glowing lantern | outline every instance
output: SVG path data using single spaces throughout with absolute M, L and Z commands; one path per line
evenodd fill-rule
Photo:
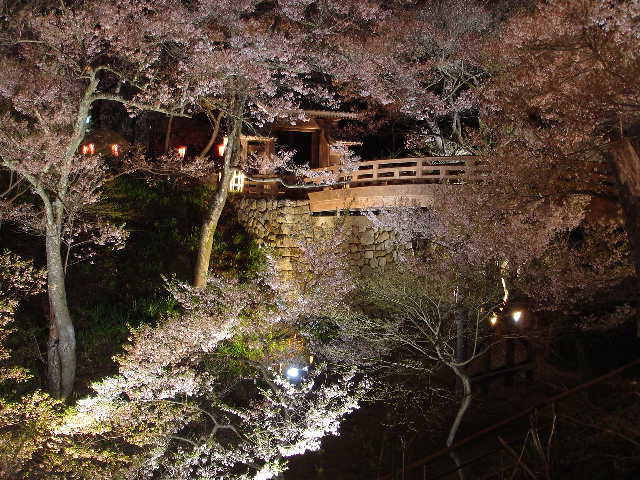
M 494 326 L 497 324 L 498 317 L 495 314 L 491 316 L 489 320 L 491 325 Z
M 228 137 L 225 136 L 223 139 L 223 143 L 217 147 L 219 156 L 224 156 L 224 154 L 228 141 Z
M 186 154 L 187 147 L 185 146 L 179 146 L 177 150 L 180 158 L 184 158 Z
M 230 182 L 230 191 L 235 192 L 242 192 L 244 185 L 245 177 L 244 173 L 238 170 L 234 170 Z
M 91 155 L 95 154 L 95 146 L 93 143 L 89 143 L 82 146 L 82 154 L 87 155 Z
M 119 154 L 119 145 L 117 144 L 112 144 L 111 147 L 111 151 L 113 156 L 118 156 Z
M 522 312 L 520 311 L 515 311 L 514 313 L 513 311 L 512 317 L 514 321 L 516 323 L 520 321 L 522 314 Z

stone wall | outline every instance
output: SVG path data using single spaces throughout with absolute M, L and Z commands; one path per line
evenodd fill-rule
M 275 251 L 279 271 L 290 271 L 295 269 L 295 263 L 299 255 L 298 244 L 306 239 L 322 240 L 329 237 L 336 228 L 343 228 L 345 239 L 342 248 L 348 249 L 349 263 L 364 273 L 383 270 L 397 260 L 400 255 L 411 251 L 411 245 L 400 245 L 395 240 L 394 232 L 386 230 L 376 231 L 365 216 L 311 216 L 308 200 L 271 199 L 243 197 L 237 196 L 233 202 L 239 222 L 259 245 L 268 246 Z

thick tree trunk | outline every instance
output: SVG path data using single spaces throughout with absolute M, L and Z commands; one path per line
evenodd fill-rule
M 51 395 L 57 398 L 66 398 L 72 393 L 75 378 L 76 362 L 76 348 L 75 333 L 67 303 L 64 268 L 62 258 L 59 230 L 53 221 L 47 221 L 46 246 L 48 277 L 48 291 L 50 307 L 50 331 L 48 343 L 48 382 Z
M 612 162 L 616 177 L 619 193 L 619 197 L 623 210 L 626 232 L 632 248 L 632 254 L 638 281 L 638 287 L 640 291 L 640 220 L 639 216 L 640 210 L 640 158 L 638 152 L 632 143 L 628 139 L 624 139 L 612 149 Z M 637 318 L 637 336 L 640 337 L 640 318 Z
M 220 216 L 225 205 L 228 195 L 230 183 L 232 176 L 232 160 L 236 158 L 237 153 L 239 146 L 239 139 L 242 122 L 239 115 L 234 118 L 232 128 L 225 151 L 223 169 L 220 181 L 218 182 L 217 189 L 210 203 L 201 227 L 199 246 L 194 273 L 193 287 L 202 288 L 206 285 L 212 248 L 213 238 Z

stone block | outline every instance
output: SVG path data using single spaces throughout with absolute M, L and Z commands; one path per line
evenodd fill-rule
M 360 233 L 359 238 L 360 243 L 364 245 L 370 245 L 374 243 L 374 236 L 373 231 L 369 230 Z
M 281 224 L 280 229 L 279 229 L 281 234 L 286 235 L 291 235 L 293 232 L 292 226 L 289 224 Z
M 276 270 L 281 272 L 288 271 L 292 271 L 293 269 L 293 265 L 291 261 L 288 257 L 279 257 L 281 258 L 277 258 L 275 262 Z

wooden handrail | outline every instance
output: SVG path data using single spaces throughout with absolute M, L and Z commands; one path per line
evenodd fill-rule
M 349 184 L 359 184 L 373 182 L 405 180 L 417 180 L 418 182 L 428 180 L 432 183 L 442 183 L 449 179 L 456 179 L 466 174 L 470 167 L 469 160 L 478 157 L 459 156 L 457 157 L 429 157 L 382 159 L 359 162 L 358 170 L 344 174 L 338 178 L 342 180 L 349 180 Z M 336 171 L 339 166 L 332 166 L 313 170 L 318 172 L 329 171 Z M 309 178 L 304 180 L 311 183 L 318 180 Z
M 341 175 L 336 179 L 338 183 L 336 187 L 343 187 L 345 183 L 355 186 L 375 182 L 395 182 L 410 181 L 414 183 L 445 183 L 450 180 L 461 184 L 461 177 L 468 174 L 469 170 L 475 167 L 474 163 L 477 163 L 477 157 L 469 156 L 453 156 L 451 157 L 427 157 L 380 159 L 359 162 L 358 169 Z M 262 191 L 266 188 L 248 180 L 245 183 L 248 191 Z M 341 166 L 331 166 L 311 170 L 315 172 L 336 172 Z M 325 183 L 326 179 L 320 178 L 304 178 L 306 184 Z
M 636 365 L 640 365 L 640 357 L 634 361 L 564 392 L 541 402 L 518 413 L 477 432 L 455 443 L 449 447 L 440 450 L 430 455 L 415 461 L 405 467 L 405 471 L 409 471 L 418 466 L 428 464 L 456 449 L 497 430 L 524 417 L 532 412 L 541 408 L 555 403 L 611 378 Z M 379 480 L 392 480 L 394 472 L 377 478 Z

